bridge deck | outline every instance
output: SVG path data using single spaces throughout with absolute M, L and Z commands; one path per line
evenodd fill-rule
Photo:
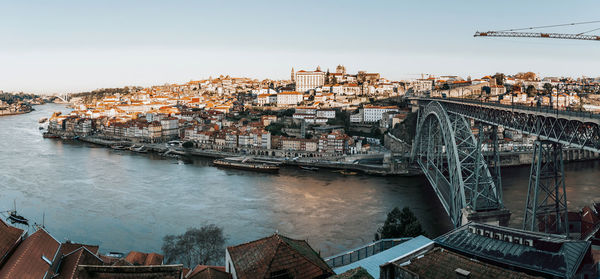
M 452 103 L 466 105 L 471 105 L 488 109 L 495 109 L 519 113 L 530 114 L 548 117 L 560 118 L 570 120 L 600 124 L 600 114 L 590 112 L 559 109 L 556 109 L 549 106 L 530 106 L 514 104 L 509 105 L 505 104 L 490 102 L 486 102 L 466 99 L 454 98 L 413 98 L 422 101 L 436 101 L 446 103 Z

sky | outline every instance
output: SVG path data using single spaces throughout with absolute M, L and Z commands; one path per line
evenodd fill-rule
M 291 68 L 311 70 L 319 66 L 333 70 L 339 64 L 345 65 L 348 72 L 362 70 L 381 73 L 383 77 L 393 80 L 419 78 L 421 74 L 470 76 L 477 77 L 498 72 L 509 74 L 531 71 L 547 76 L 600 76 L 600 42 L 587 41 L 510 38 L 473 38 L 473 32 L 597 20 L 600 3 L 596 0 L 567 1 L 459 0 L 400 1 L 309 0 L 299 1 L 177 1 L 128 0 L 78 1 L 22 1 L 0 0 L 0 90 L 29 92 L 43 94 L 87 91 L 92 89 L 133 85 L 144 86 L 184 82 L 222 75 L 257 78 L 289 79 Z M 596 24 L 544 30 L 558 32 L 577 33 L 600 27 Z

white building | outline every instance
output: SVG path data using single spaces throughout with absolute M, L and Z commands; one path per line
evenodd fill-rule
M 277 94 L 277 106 L 283 106 L 296 105 L 301 102 L 303 101 L 303 94 L 299 92 L 282 92 Z
M 303 71 L 303 70 L 296 72 L 294 78 L 296 85 L 296 91 L 303 92 L 315 89 L 323 86 L 325 79 L 325 73 L 321 71 L 319 67 L 314 71 Z
M 257 102 L 259 105 L 263 105 L 267 104 L 276 103 L 277 101 L 277 94 L 259 94 L 257 97 Z
M 366 106 L 362 109 L 361 109 L 359 114 L 362 114 L 362 121 L 365 122 L 376 122 L 382 119 L 383 112 L 384 113 L 393 111 L 397 112 L 399 108 L 392 106 Z
M 328 110 L 322 109 L 316 111 L 316 116 L 320 118 L 326 118 L 330 119 L 335 118 L 336 114 L 335 110 Z

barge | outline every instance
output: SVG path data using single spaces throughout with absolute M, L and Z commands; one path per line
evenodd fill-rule
M 239 160 L 225 159 L 217 159 L 213 161 L 213 165 L 220 167 L 248 170 L 263 172 L 270 172 L 274 173 L 278 172 L 280 167 L 277 165 L 268 163 L 260 162 L 254 162 L 249 159 L 245 159 L 240 161 Z

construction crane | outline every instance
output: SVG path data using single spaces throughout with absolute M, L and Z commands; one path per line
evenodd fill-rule
M 580 25 L 587 24 L 600 23 L 600 21 L 590 21 L 584 22 L 562 24 L 542 26 L 522 28 L 494 31 L 481 32 L 477 31 L 474 35 L 474 37 L 515 37 L 538 38 L 566 39 L 583 40 L 589 40 L 600 41 L 600 35 L 585 35 L 588 33 L 595 31 L 600 30 L 600 28 L 597 28 L 583 32 L 574 34 L 554 33 L 532 32 L 516 32 L 523 30 L 531 30 L 536 29 L 558 27 Z

